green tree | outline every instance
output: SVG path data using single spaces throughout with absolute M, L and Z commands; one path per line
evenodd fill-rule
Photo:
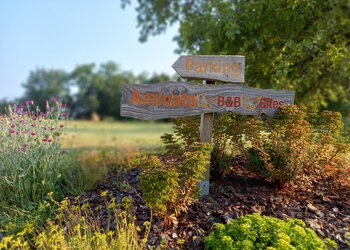
M 137 77 L 137 81 L 143 84 L 152 84 L 169 81 L 175 79 L 175 77 L 172 77 L 164 73 L 159 73 L 161 74 L 155 73 L 153 73 L 150 77 L 147 73 L 143 73 L 138 76 Z
M 54 97 L 60 98 L 60 99 L 69 104 L 71 103 L 70 91 L 68 77 L 67 73 L 61 70 L 57 70 L 53 69 L 47 70 L 43 68 L 39 68 L 30 72 L 29 76 L 25 83 L 21 84 L 25 90 L 23 99 L 28 100 L 33 100 L 38 107 L 42 110 L 46 110 L 46 101 Z
M 77 92 L 74 98 L 74 108 L 76 117 L 81 117 L 90 118 L 94 112 L 103 118 L 109 117 L 120 118 L 121 84 L 134 83 L 137 79 L 132 72 L 122 71 L 115 62 L 110 61 L 102 64 L 97 67 L 93 64 L 86 64 L 77 66 L 70 75 L 72 84 L 78 88 Z
M 328 108 L 340 111 L 344 115 L 350 115 L 350 51 L 350 2 L 346 0 L 331 0 L 327 1 L 309 0 L 249 0 L 245 1 L 237 0 L 201 0 L 197 1 L 189 0 L 162 1 L 156 0 L 137 0 L 138 24 L 141 29 L 140 36 L 140 41 L 146 41 L 149 36 L 164 32 L 167 27 L 175 23 L 179 23 L 179 34 L 176 38 L 179 46 L 179 52 L 186 52 L 192 54 L 238 54 L 246 56 L 246 84 L 253 87 L 283 89 L 292 89 L 296 91 L 296 101 L 308 104 L 316 104 L 323 108 Z
M 74 96 L 74 105 L 73 103 L 74 116 L 81 118 L 82 117 L 90 118 L 93 112 L 97 112 L 99 105 L 99 101 L 97 97 L 97 90 L 100 80 L 98 76 L 95 71 L 95 64 L 91 63 L 92 64 L 88 64 L 78 65 L 70 74 L 70 78 L 73 86 L 77 87 L 77 92 Z
M 98 110 L 98 114 L 102 115 L 104 117 L 109 117 L 120 118 L 120 110 L 121 88 L 121 84 L 133 83 L 135 79 L 133 73 L 129 72 L 121 71 L 117 64 L 111 61 L 100 65 L 98 73 L 101 81 L 98 87 L 98 99 L 100 103 Z
M 11 105 L 11 103 L 8 99 L 4 98 L 2 99 L 0 99 L 0 114 L 4 114 L 5 113 L 5 109 L 10 105 Z

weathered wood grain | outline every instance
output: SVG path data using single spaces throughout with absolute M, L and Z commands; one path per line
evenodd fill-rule
M 218 81 L 240 83 L 244 82 L 245 56 L 229 55 L 196 55 L 194 56 L 180 56 L 176 62 L 172 66 L 175 71 L 183 78 L 190 79 L 202 79 Z
M 148 85 L 130 84 L 122 86 L 121 111 L 121 116 L 131 117 L 148 120 L 179 117 L 197 115 L 204 113 L 214 112 L 218 113 L 225 112 L 231 112 L 244 115 L 253 115 L 258 116 L 262 114 L 273 116 L 276 112 L 279 105 L 293 104 L 294 98 L 294 92 L 289 90 L 276 90 L 252 88 L 238 84 L 198 85 L 185 82 L 164 82 L 155 84 Z M 227 101 L 230 96 L 232 102 L 226 102 L 227 105 L 220 106 L 219 98 L 223 98 Z M 195 107 L 189 106 L 189 96 L 194 97 L 190 99 L 195 101 Z M 236 106 L 230 107 L 230 103 L 234 104 L 236 99 Z M 138 93 L 139 99 L 137 103 L 137 95 L 134 93 Z M 158 100 L 164 101 L 164 95 L 166 102 L 158 102 Z M 182 103 L 184 99 L 188 103 Z M 133 96 L 135 101 L 132 103 Z M 179 97 L 181 102 L 178 103 Z M 181 98 L 184 96 L 188 98 Z
M 211 113 L 207 113 L 201 114 L 200 131 L 200 142 L 206 142 L 211 143 L 212 141 L 213 117 L 214 118 L 212 111 Z M 210 175 L 210 162 L 205 166 L 206 168 L 203 178 L 198 184 L 200 188 L 200 195 L 205 196 L 209 195 L 209 191 L 210 187 L 209 183 Z M 208 81 L 204 80 L 202 84 L 215 84 L 215 82 L 213 81 Z

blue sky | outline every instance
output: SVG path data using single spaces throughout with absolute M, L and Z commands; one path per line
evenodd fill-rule
M 99 64 L 111 60 L 115 61 L 125 70 L 131 70 L 138 74 L 144 71 L 151 73 L 155 72 L 159 73 L 163 72 L 171 74 L 176 72 L 170 67 L 178 57 L 174 52 L 177 46 L 173 39 L 177 31 L 176 27 L 170 28 L 166 34 L 150 38 L 147 43 L 138 43 L 139 32 L 136 21 L 135 4 L 125 9 L 121 9 L 119 0 L 59 0 L 54 1 L 34 0 L 0 0 L 0 98 L 12 98 L 21 96 L 23 92 L 21 85 L 29 75 L 29 71 L 40 67 L 60 69 L 70 71 L 78 64 L 95 62 Z

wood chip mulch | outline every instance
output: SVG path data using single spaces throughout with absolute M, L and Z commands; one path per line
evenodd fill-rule
M 336 241 L 341 249 L 347 249 L 344 233 L 350 232 L 350 188 L 334 188 L 329 181 L 315 178 L 288 187 L 283 190 L 277 190 L 256 176 L 249 174 L 241 167 L 241 163 L 235 162 L 231 172 L 225 179 L 210 183 L 210 196 L 199 199 L 189 207 L 188 212 L 180 215 L 172 226 L 163 227 L 162 218 L 153 217 L 151 231 L 147 241 L 150 248 L 160 246 L 164 249 L 203 249 L 204 245 L 203 240 L 211 230 L 213 223 L 226 223 L 240 216 L 251 213 L 258 213 L 283 219 L 291 217 L 303 220 L 310 227 L 321 237 L 328 237 Z M 111 174 L 108 181 L 97 188 L 81 195 L 81 200 L 88 199 L 91 206 L 103 204 L 99 195 L 102 190 L 107 190 L 115 196 L 119 202 L 122 197 L 128 196 L 133 198 L 136 217 L 139 225 L 150 220 L 150 212 L 145 206 L 140 191 L 137 187 L 137 176 L 140 170 L 136 168 L 123 174 L 122 178 L 129 188 L 118 189 L 115 184 L 117 175 Z

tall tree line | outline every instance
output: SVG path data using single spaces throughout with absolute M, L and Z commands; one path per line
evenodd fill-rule
M 28 78 L 22 85 L 24 89 L 24 95 L 16 101 L 23 104 L 25 100 L 33 100 L 35 104 L 42 110 L 46 110 L 46 101 L 50 100 L 54 97 L 64 101 L 68 106 L 71 117 L 79 119 L 90 119 L 93 115 L 97 115 L 103 119 L 108 118 L 121 119 L 120 112 L 121 84 L 138 83 L 150 84 L 170 80 L 171 76 L 164 74 L 157 74 L 149 75 L 145 73 L 137 75 L 130 71 L 124 71 L 114 62 L 110 61 L 99 65 L 93 63 L 89 64 L 82 64 L 77 66 L 70 72 L 62 70 L 39 68 L 30 72 Z M 1 110 L 9 103 L 5 100 L 0 101 Z

